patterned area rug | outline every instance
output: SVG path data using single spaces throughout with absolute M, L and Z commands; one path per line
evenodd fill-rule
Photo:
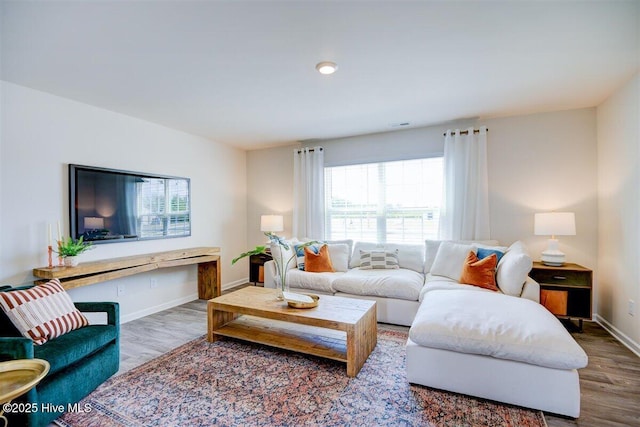
M 199 338 L 141 366 L 108 381 L 81 402 L 81 406 L 90 405 L 91 411 L 87 413 L 67 413 L 56 422 L 64 427 L 141 426 L 431 426 L 494 426 L 545 427 L 546 423 L 541 412 L 529 410 L 408 384 L 405 375 L 405 351 L 406 333 L 380 328 L 377 346 L 356 378 L 346 377 L 346 364 L 229 339 L 208 343 L 205 337 Z

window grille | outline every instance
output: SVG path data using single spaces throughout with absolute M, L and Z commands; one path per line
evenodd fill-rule
M 439 219 L 443 180 L 443 157 L 332 167 L 325 168 L 325 221 L 326 239 L 349 239 L 387 243 L 423 243 L 425 239 L 436 239 L 438 235 Z

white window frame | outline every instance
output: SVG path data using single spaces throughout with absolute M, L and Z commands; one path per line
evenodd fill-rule
M 426 158 L 331 167 L 325 167 L 325 238 L 330 239 L 349 239 L 382 243 L 423 243 L 425 239 L 437 239 L 442 189 L 442 177 L 443 158 L 439 156 Z M 351 200 L 346 196 L 332 201 L 334 189 L 333 179 L 339 187 L 335 191 L 343 195 L 349 193 L 343 188 L 350 185 L 355 186 L 350 193 L 354 196 Z M 357 175 L 360 168 L 362 175 L 350 180 L 346 178 L 349 173 Z M 398 220 L 400 227 L 390 227 L 390 221 L 394 218 Z M 417 188 L 422 195 L 418 197 L 409 196 Z M 421 176 L 406 176 L 409 171 L 418 172 Z M 336 225 L 342 222 L 341 231 L 336 230 Z M 338 200 L 344 200 L 344 206 L 338 206 Z M 344 177 L 333 176 L 344 172 Z M 395 174 L 387 179 L 387 173 Z M 428 192 L 430 196 L 422 194 Z M 406 223 L 413 220 L 413 224 Z M 347 223 L 349 217 L 351 222 Z

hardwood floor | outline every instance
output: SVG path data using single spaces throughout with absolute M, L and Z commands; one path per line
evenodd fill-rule
M 580 418 L 576 420 L 544 414 L 549 427 L 565 427 L 569 426 L 592 427 L 607 427 L 640 426 L 640 358 L 617 341 L 596 323 L 585 322 L 583 333 L 572 334 L 589 355 L 589 365 L 580 371 L 580 377 L 582 397 Z M 121 367 L 118 374 L 125 372 L 164 353 L 206 333 L 206 301 L 198 300 L 121 325 Z M 400 330 L 409 330 L 405 327 L 396 327 Z
M 581 417 L 576 420 L 569 420 L 544 414 L 549 427 L 579 426 L 584 427 L 607 427 L 640 426 L 640 358 L 619 342 L 598 324 L 594 322 L 584 322 L 584 333 L 571 333 L 588 355 L 589 362 L 587 367 L 579 371 L 581 390 Z

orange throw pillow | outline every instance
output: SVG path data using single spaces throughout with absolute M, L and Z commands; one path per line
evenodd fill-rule
M 494 291 L 498 291 L 495 279 L 495 272 L 497 264 L 497 256 L 495 253 L 480 260 L 478 258 L 473 252 L 469 252 L 464 264 L 460 281 L 460 283 L 473 285 Z
M 328 247 L 325 243 L 320 249 L 317 254 L 311 248 L 307 247 L 304 248 L 305 271 L 310 272 L 335 272 L 329 254 Z

